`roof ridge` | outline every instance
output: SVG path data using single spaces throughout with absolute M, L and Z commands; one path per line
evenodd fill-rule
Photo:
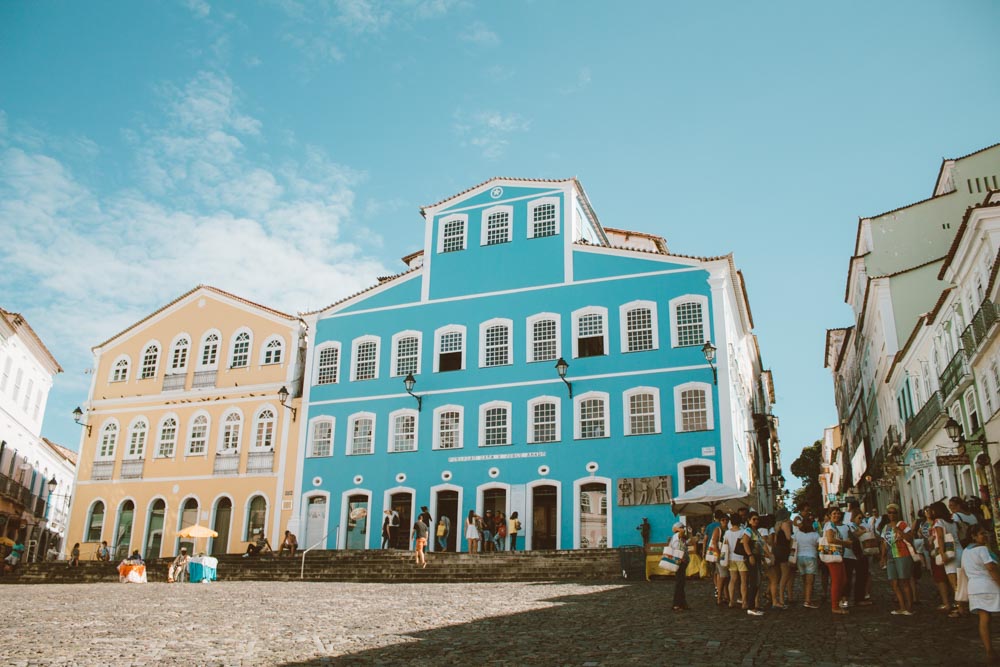
M 435 208 L 454 199 L 461 197 L 468 193 L 492 182 L 501 180 L 510 181 L 545 182 L 546 183 L 564 183 L 577 181 L 576 177 L 557 179 L 531 178 L 515 177 L 495 176 L 487 179 L 460 192 L 447 197 L 433 204 L 421 206 L 420 211 L 423 216 L 426 209 Z

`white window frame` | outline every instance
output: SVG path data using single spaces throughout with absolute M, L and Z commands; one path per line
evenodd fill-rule
M 444 334 L 451 333 L 461 333 L 463 342 L 461 357 L 461 366 L 459 370 L 465 370 L 466 368 L 468 346 L 469 344 L 467 330 L 464 325 L 450 324 L 441 327 L 435 330 L 434 339 L 434 349 L 433 372 L 440 372 L 439 367 L 439 361 L 441 344 L 441 340 Z
M 399 341 L 405 338 L 417 338 L 416 369 L 412 372 L 415 376 L 419 375 L 421 371 L 421 358 L 423 349 L 422 342 L 422 332 L 414 330 L 404 330 L 393 335 L 391 339 L 391 360 L 390 367 L 391 373 L 390 377 L 405 377 L 406 374 L 398 372 L 398 345 Z
M 606 356 L 610 353 L 609 342 L 609 332 L 608 309 L 600 306 L 588 306 L 572 312 L 572 358 L 579 358 L 579 352 L 578 348 L 580 319 L 585 315 L 600 314 L 603 318 L 603 344 L 604 352 L 602 356 Z
M 139 361 L 136 367 L 136 381 L 155 379 L 159 374 L 159 365 L 162 358 L 163 346 L 159 341 L 154 339 L 146 342 L 140 349 Z M 144 377 L 144 373 L 146 353 L 151 346 L 156 346 L 157 351 L 152 374 Z
M 611 434 L 610 429 L 610 402 L 608 392 L 592 391 L 574 397 L 573 402 L 574 420 L 574 439 L 579 440 L 585 439 L 590 440 L 609 438 Z M 583 401 L 601 398 L 604 402 L 604 435 L 596 438 L 582 438 L 582 421 L 580 412 Z
M 495 318 L 482 322 L 479 326 L 479 368 L 508 366 L 513 365 L 514 361 L 513 355 L 514 351 L 513 346 L 513 320 L 505 318 Z M 503 364 L 486 365 L 486 333 L 488 329 L 497 326 L 502 326 L 506 327 L 507 333 L 507 363 Z
M 140 460 L 144 459 L 148 448 L 149 440 L 149 420 L 144 416 L 141 415 L 136 417 L 130 422 L 123 452 L 123 460 Z M 142 435 L 141 452 L 136 455 L 131 452 L 133 439 L 138 435 L 140 425 L 144 427 L 144 434 Z
M 479 406 L 478 441 L 478 447 L 492 447 L 509 446 L 514 444 L 512 438 L 512 423 L 513 419 L 511 403 L 507 401 L 492 401 Z M 502 408 L 506 410 L 507 417 L 506 432 L 506 442 L 497 444 L 486 444 L 486 415 L 489 410 L 498 408 Z
M 976 392 L 972 386 L 964 392 L 963 399 L 965 407 L 966 422 L 969 428 L 968 432 L 970 436 L 973 434 L 971 417 L 974 412 L 978 418 L 979 428 L 983 428 L 983 419 L 982 412 L 976 402 L 977 401 Z
M 190 362 L 193 343 L 193 338 L 188 333 L 184 332 L 176 336 L 171 342 L 168 355 L 166 362 L 167 366 L 167 374 L 171 375 L 176 374 L 183 374 L 187 372 Z M 183 339 L 187 339 L 187 350 L 185 356 L 185 361 L 183 365 L 175 369 L 173 364 L 176 353 L 178 349 L 178 342 Z
M 433 437 L 432 448 L 435 450 L 452 451 L 464 448 L 464 433 L 466 424 L 464 413 L 464 406 L 455 404 L 449 404 L 434 409 L 433 416 Z M 457 412 L 459 416 L 458 443 L 456 447 L 443 449 L 440 445 L 441 441 L 440 426 L 440 415 L 445 412 Z
M 713 400 L 712 385 L 704 382 L 689 382 L 677 385 L 673 388 L 674 402 L 675 428 L 675 433 L 698 433 L 715 430 L 714 417 L 714 407 Z M 707 414 L 706 418 L 707 426 L 706 430 L 686 431 L 683 430 L 683 420 L 681 400 L 682 392 L 692 389 L 699 389 L 704 391 L 706 398 L 706 410 Z
M 455 252 L 467 250 L 468 245 L 468 235 L 469 229 L 468 216 L 464 214 L 456 214 L 443 217 L 438 219 L 438 231 L 437 254 L 446 254 L 444 250 L 444 240 L 445 242 L 444 231 L 447 223 L 459 220 L 463 223 L 462 246 L 459 250 L 450 252 Z
M 687 467 L 700 466 L 708 466 L 710 474 L 710 480 L 714 481 L 718 481 L 716 466 L 716 461 L 704 458 L 691 458 L 679 462 L 677 465 L 677 475 L 676 486 L 678 490 L 678 494 L 688 491 L 685 484 L 685 471 Z
M 176 413 L 167 413 L 161 417 L 157 425 L 156 438 L 156 446 L 154 458 L 172 458 L 176 455 L 178 442 L 181 434 L 181 421 Z M 174 421 L 174 436 L 172 449 L 170 455 L 162 454 L 163 440 L 163 428 L 166 422 L 172 418 Z
M 234 452 L 238 454 L 241 450 L 243 440 L 245 436 L 246 419 L 241 409 L 235 408 L 230 408 L 220 416 L 218 428 L 218 435 L 216 453 L 223 453 Z M 240 428 L 236 442 L 235 448 L 225 448 L 225 433 L 228 420 L 231 415 L 239 415 Z
M 118 356 L 111 365 L 108 379 L 108 383 L 128 382 L 129 375 L 131 368 L 131 360 L 129 355 L 122 354 Z M 123 361 L 127 362 L 126 363 L 123 376 L 119 379 L 115 379 L 117 366 Z M 10 359 L 8 357 L 8 364 L 10 363 Z
M 186 432 L 184 452 L 185 450 L 185 457 L 192 456 L 207 456 L 211 432 L 211 416 L 206 411 L 202 410 L 195 413 L 191 416 Z M 205 428 L 205 438 L 203 450 L 199 452 L 192 452 L 191 447 L 192 437 L 196 422 L 199 417 L 204 417 L 206 421 Z
M 688 294 L 676 297 L 669 301 L 670 324 L 671 334 L 671 347 L 675 348 L 682 347 L 679 343 L 679 333 L 677 321 L 677 307 L 682 304 L 692 302 L 697 302 L 701 304 L 702 308 L 702 341 L 696 344 L 701 347 L 705 341 L 711 340 L 710 331 L 710 324 L 709 301 L 707 296 L 695 294 Z M 685 347 L 694 347 L 695 344 L 682 346 Z
M 101 427 L 98 432 L 98 440 L 95 449 L 95 461 L 110 461 L 114 460 L 117 447 L 122 431 L 120 424 L 117 419 L 111 418 L 102 423 Z M 115 434 L 109 452 L 103 453 L 105 431 L 113 425 Z
M 620 305 L 619 310 L 620 346 L 622 353 L 641 352 L 651 351 L 659 349 L 657 304 L 653 301 L 645 300 L 636 300 Z M 630 350 L 628 342 L 628 331 L 627 324 L 628 314 L 630 311 L 642 308 L 650 310 L 650 315 L 651 337 L 652 347 L 647 350 Z
M 222 335 L 218 329 L 211 329 L 204 332 L 200 338 L 197 353 L 197 357 L 195 363 L 195 371 L 200 371 L 217 370 L 219 365 L 219 359 L 221 355 Z M 215 359 L 214 363 L 204 364 L 203 361 L 205 346 L 209 337 L 214 334 L 217 337 Z
M 313 366 L 313 386 L 323 386 L 329 384 L 337 384 L 341 382 L 343 369 L 343 356 L 341 343 L 337 341 L 329 341 L 321 344 L 315 348 Z M 332 348 L 337 349 L 337 357 L 335 378 L 333 382 L 319 383 L 321 354 L 325 350 Z
M 562 438 L 561 427 L 561 420 L 562 410 L 561 399 L 556 396 L 545 395 L 532 398 L 527 401 L 527 427 L 526 442 L 529 444 L 550 444 L 560 442 Z M 534 437 L 535 430 L 534 415 L 534 406 L 544 403 L 555 403 L 555 437 L 553 441 L 536 441 Z
M 250 451 L 255 451 L 259 452 L 268 451 L 273 451 L 276 446 L 278 435 L 278 428 L 279 414 L 276 408 L 268 403 L 258 408 L 254 416 L 252 438 L 249 447 Z M 266 411 L 270 411 L 272 416 L 270 444 L 258 447 L 259 431 L 263 425 L 262 417 Z
M 259 366 L 282 365 L 285 363 L 285 358 L 286 342 L 282 335 L 271 335 L 263 341 L 259 351 Z M 280 357 L 280 361 L 266 361 L 266 357 L 270 343 L 279 342 Z
M 559 236 L 561 229 L 561 218 L 560 213 L 561 209 L 559 197 L 545 197 L 540 199 L 530 201 L 527 205 L 527 239 L 536 238 L 535 231 L 535 209 L 543 205 L 550 204 L 555 204 L 555 230 L 553 235 L 541 237 L 538 238 L 548 238 L 551 236 Z
M 528 317 L 526 321 L 526 355 L 528 364 L 538 361 L 555 361 L 562 357 L 561 340 L 561 315 L 557 313 L 543 312 Z M 534 324 L 544 320 L 555 320 L 555 357 L 552 359 L 535 359 L 534 354 Z
M 375 413 L 371 412 L 358 412 L 350 415 L 347 420 L 347 435 L 345 449 L 346 456 L 360 456 L 371 455 L 375 453 L 376 431 L 377 422 Z M 370 419 L 372 424 L 370 439 L 370 451 L 367 452 L 355 453 L 351 451 L 353 447 L 353 433 L 356 422 L 361 419 Z
M 351 369 L 351 382 L 375 380 L 379 379 L 381 349 L 380 348 L 380 337 L 373 335 L 363 335 L 352 340 Z M 358 354 L 360 346 L 366 343 L 375 343 L 374 366 L 374 372 L 373 377 L 359 380 L 357 376 L 358 366 Z
M 309 421 L 308 430 L 308 441 L 307 458 L 322 458 L 333 457 L 335 450 L 335 435 L 336 421 L 335 417 L 325 415 L 315 417 Z M 315 426 L 326 422 L 330 429 L 330 437 L 328 453 L 322 454 L 317 454 L 315 447 Z
M 251 363 L 254 337 L 252 330 L 247 327 L 241 327 L 234 332 L 230 338 L 229 352 L 227 368 L 231 370 L 235 369 L 250 368 Z M 236 343 L 238 338 L 242 334 L 247 334 L 248 338 L 248 346 L 246 356 L 246 363 L 241 366 L 234 366 L 234 359 Z
M 660 403 L 660 395 L 659 388 L 650 386 L 641 386 L 632 388 L 623 392 L 623 427 L 625 436 L 638 435 L 650 435 L 662 433 L 662 421 Z M 653 398 L 653 406 L 654 428 L 653 433 L 645 433 L 637 434 L 632 432 L 632 426 L 631 419 L 632 415 L 630 401 L 631 397 L 639 394 L 651 394 Z
M 389 419 L 387 445 L 387 453 L 410 453 L 419 451 L 419 413 L 416 409 L 404 408 L 393 411 L 389 415 Z M 413 450 L 398 450 L 394 449 L 396 432 L 396 418 L 405 416 L 414 418 L 413 446 Z
M 499 245 L 512 242 L 514 221 L 513 211 L 513 207 L 509 205 L 498 205 L 484 209 L 481 213 L 481 233 L 480 246 L 488 246 L 488 220 L 491 215 L 502 213 L 507 213 L 507 229 L 506 240 L 492 245 Z

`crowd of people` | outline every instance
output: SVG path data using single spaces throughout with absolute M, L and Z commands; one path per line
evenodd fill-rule
M 669 553 L 686 553 L 676 572 L 673 607 L 676 612 L 688 609 L 684 580 L 693 575 L 713 579 L 716 605 L 744 611 L 751 616 L 762 616 L 768 609 L 787 609 L 800 602 L 804 609 L 817 609 L 825 601 L 836 615 L 848 615 L 852 608 L 871 606 L 872 573 L 876 567 L 884 570 L 892 592 L 892 615 L 913 616 L 920 601 L 918 581 L 929 574 L 938 598 L 931 603 L 940 614 L 958 619 L 977 613 L 980 636 L 989 661 L 997 660 L 990 639 L 990 612 L 1000 612 L 1000 566 L 990 547 L 991 527 L 959 497 L 926 506 L 914 521 L 908 521 L 897 504 L 889 504 L 882 515 L 874 509 L 864 513 L 857 502 L 849 502 L 846 507 L 830 506 L 815 512 L 806 504 L 792 514 L 761 515 L 745 508 L 731 514 L 716 510 L 711 523 L 692 534 L 684 523 L 675 523 Z

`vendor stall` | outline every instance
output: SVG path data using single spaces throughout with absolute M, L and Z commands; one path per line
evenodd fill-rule
M 188 565 L 188 579 L 190 583 L 199 583 L 213 581 L 217 581 L 217 566 L 218 560 L 210 556 L 198 556 L 190 558 Z
M 120 583 L 147 583 L 146 567 L 144 563 L 126 560 L 119 564 L 118 568 L 119 576 Z

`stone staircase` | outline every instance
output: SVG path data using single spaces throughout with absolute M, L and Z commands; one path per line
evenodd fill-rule
M 383 583 L 440 583 L 526 581 L 621 581 L 623 562 L 628 564 L 642 559 L 642 548 L 625 547 L 621 549 L 595 549 L 554 551 L 502 552 L 472 555 L 465 553 L 430 553 L 427 568 L 421 569 L 414 564 L 412 552 L 389 550 L 338 550 L 309 552 L 305 558 L 304 580 Z M 30 563 L 15 574 L 0 578 L 0 584 L 117 582 L 118 576 L 115 564 L 83 560 L 78 568 L 71 568 L 64 562 Z M 219 557 L 218 575 L 219 581 L 271 581 L 298 580 L 302 571 L 302 558 L 245 558 L 232 554 Z M 147 577 L 150 582 L 165 582 L 169 560 L 161 559 L 147 563 Z

